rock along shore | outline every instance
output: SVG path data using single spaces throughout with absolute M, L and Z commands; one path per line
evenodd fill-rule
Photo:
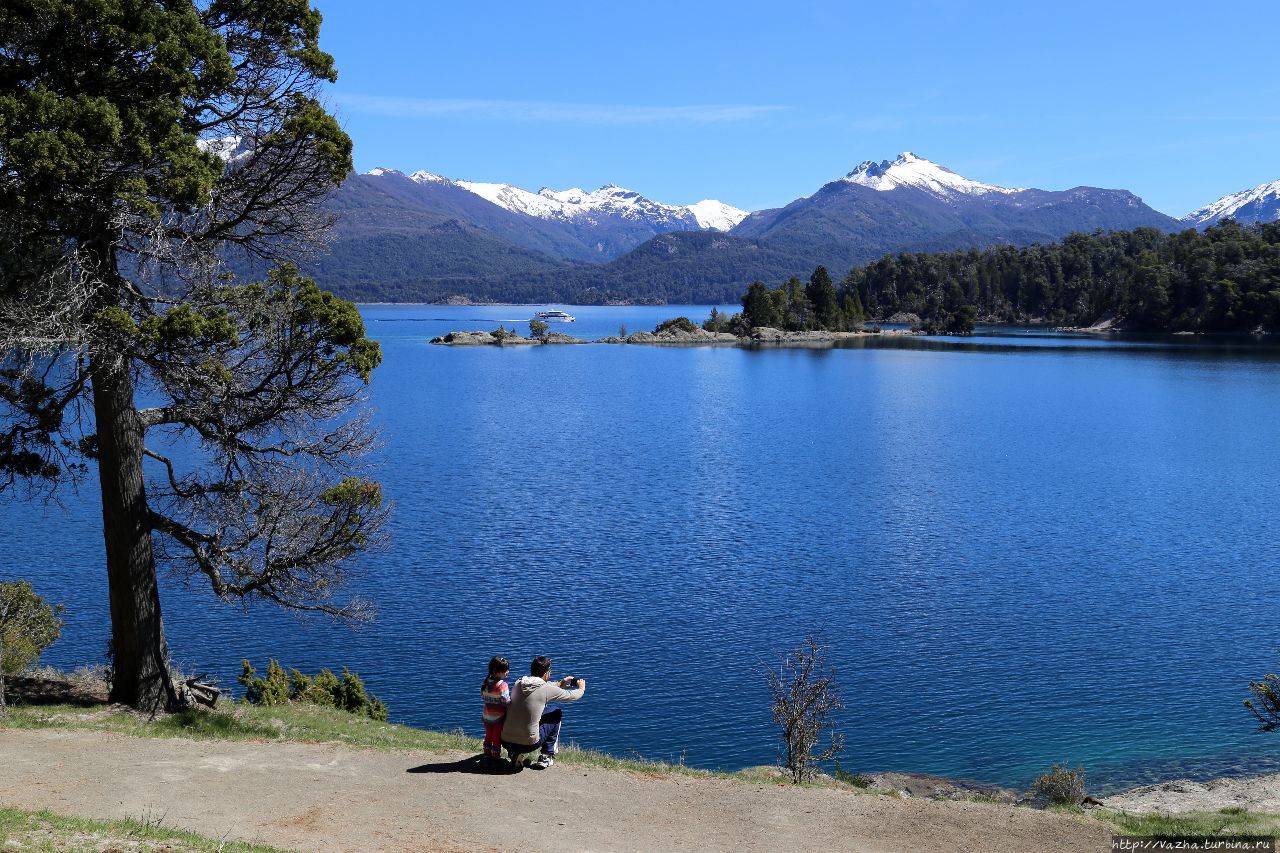
M 689 331 L 671 328 L 658 332 L 639 331 L 626 336 L 610 336 L 594 340 L 581 339 L 559 332 L 553 332 L 540 339 L 485 331 L 455 331 L 431 340 L 432 344 L 455 346 L 480 346 L 484 345 L 513 346 L 602 343 L 607 344 L 756 346 L 770 345 L 793 346 L 830 346 L 839 341 L 863 337 L 911 335 L 915 333 L 904 330 L 869 332 L 787 331 L 767 327 L 760 327 L 752 330 L 751 335 L 741 337 L 725 332 L 716 333 L 700 329 Z
M 1132 789 L 1102 798 L 1106 806 L 1132 812 L 1174 814 L 1188 812 L 1212 812 L 1227 808 L 1244 808 L 1252 811 L 1268 813 L 1280 813 L 1280 773 L 1249 777 L 1223 777 L 1201 782 L 1184 779 L 1164 782 Z

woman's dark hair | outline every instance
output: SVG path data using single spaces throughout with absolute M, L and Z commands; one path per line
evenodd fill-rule
M 531 664 L 530 670 L 530 674 L 534 676 L 540 677 L 549 672 L 551 668 L 552 662 L 550 658 L 541 655 L 534 658 Z
M 499 656 L 495 656 L 490 660 L 488 672 L 490 676 L 509 672 L 509 667 L 508 662 L 505 657 Z

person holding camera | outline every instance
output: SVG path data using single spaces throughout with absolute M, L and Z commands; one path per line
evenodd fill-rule
M 511 686 L 511 699 L 502 731 L 502 743 L 513 763 L 524 764 L 524 755 L 537 750 L 540 754 L 534 767 L 546 769 L 553 765 L 562 722 L 562 709 L 544 710 L 547 703 L 576 701 L 584 695 L 587 681 L 569 676 L 555 683 L 550 681 L 552 660 L 545 656 L 538 656 L 532 661 L 529 676 L 522 677 Z

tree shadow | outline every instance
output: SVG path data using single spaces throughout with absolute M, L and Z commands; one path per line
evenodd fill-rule
M 406 773 L 465 773 L 483 775 L 512 775 L 520 772 L 524 768 L 504 760 L 498 760 L 490 765 L 485 764 L 482 755 L 477 755 L 455 761 L 425 764 L 407 769 Z
M 68 705 L 87 708 L 105 705 L 107 701 L 107 696 L 104 690 L 74 683 L 68 680 L 36 676 L 10 676 L 5 679 L 5 699 L 10 706 L 35 706 Z

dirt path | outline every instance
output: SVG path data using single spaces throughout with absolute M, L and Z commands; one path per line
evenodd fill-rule
M 1108 831 L 1090 821 L 989 804 L 902 799 L 830 789 L 799 789 L 726 780 L 644 774 L 559 765 L 546 771 L 497 776 L 466 772 L 468 756 L 346 749 L 328 745 L 196 741 L 136 738 L 92 732 L 0 729 L 0 804 L 94 818 L 149 817 L 216 838 L 240 839 L 303 850 L 541 850 L 930 851 L 1084 851 L 1109 849 Z

